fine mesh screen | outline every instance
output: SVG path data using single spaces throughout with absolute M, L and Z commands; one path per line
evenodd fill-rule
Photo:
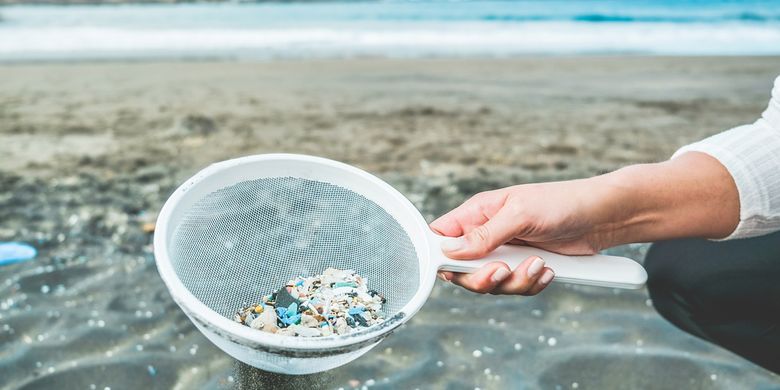
M 263 295 L 276 290 L 298 275 L 309 276 L 322 273 L 328 267 L 354 270 L 367 279 L 368 287 L 384 294 L 387 300 L 382 311 L 388 316 L 395 314 L 413 297 L 419 286 L 419 266 L 416 252 L 410 238 L 394 218 L 373 202 L 350 190 L 323 182 L 288 177 L 245 181 L 208 194 L 187 211 L 174 233 L 169 252 L 176 274 L 193 295 L 212 309 L 229 319 L 244 303 L 258 303 Z

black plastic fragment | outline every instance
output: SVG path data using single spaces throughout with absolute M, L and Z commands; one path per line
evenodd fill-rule
M 380 297 L 381 301 L 382 304 L 386 303 L 386 298 L 380 293 L 375 290 L 372 289 L 367 291 L 368 294 L 373 297 L 377 295 Z
M 282 307 L 286 308 L 290 306 L 290 304 L 295 303 L 298 307 L 298 311 L 302 310 L 301 309 L 301 301 L 291 296 L 285 287 L 281 287 L 275 294 L 276 303 L 276 307 Z
M 366 327 L 368 326 L 368 323 L 364 317 L 360 314 L 355 314 L 351 316 L 360 325 Z

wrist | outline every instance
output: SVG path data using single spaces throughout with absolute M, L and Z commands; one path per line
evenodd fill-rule
M 721 238 L 728 236 L 736 227 L 739 222 L 739 196 L 733 179 L 727 170 L 713 157 L 700 153 L 687 153 L 674 159 L 658 163 L 629 166 L 607 174 L 589 179 L 596 185 L 604 189 L 598 204 L 600 219 L 594 221 L 593 232 L 603 244 L 602 248 L 632 242 L 643 242 L 686 237 Z
M 590 188 L 591 197 L 587 208 L 590 212 L 591 229 L 588 235 L 590 240 L 598 250 L 631 242 L 637 242 L 636 238 L 643 236 L 648 227 L 658 223 L 658 216 L 642 196 L 641 183 L 637 182 L 643 177 L 650 174 L 653 170 L 657 169 L 656 164 L 631 165 L 603 175 L 590 178 L 584 180 L 586 188 Z

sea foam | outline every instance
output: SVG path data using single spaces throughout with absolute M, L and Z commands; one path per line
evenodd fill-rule
M 617 54 L 634 53 L 656 55 L 780 55 L 780 12 L 766 4 L 732 2 L 721 4 L 690 2 L 616 4 L 604 1 L 540 2 L 390 2 L 368 3 L 133 5 L 110 6 L 14 6 L 0 9 L 0 60 L 48 58 L 175 57 L 344 57 L 365 55 L 395 57 L 458 56 L 486 56 L 497 57 L 530 54 Z

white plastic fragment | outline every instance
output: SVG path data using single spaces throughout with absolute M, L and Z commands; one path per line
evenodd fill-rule
M 343 270 L 328 268 L 320 275 L 309 277 L 300 276 L 289 281 L 278 290 L 262 297 L 262 302 L 243 307 L 233 317 L 234 321 L 252 328 L 280 335 L 308 337 L 338 335 L 346 334 L 384 322 L 384 316 L 381 310 L 386 299 L 379 293 L 368 289 L 367 280 L 359 275 L 353 270 Z

